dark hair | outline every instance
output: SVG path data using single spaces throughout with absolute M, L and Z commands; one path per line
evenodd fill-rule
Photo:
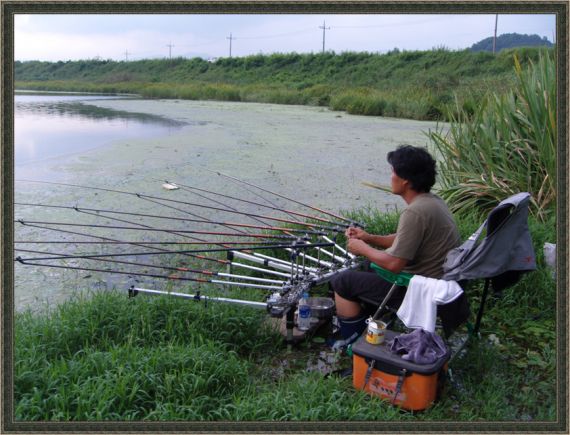
M 387 159 L 396 174 L 401 178 L 409 181 L 413 190 L 420 192 L 429 192 L 431 188 L 435 183 L 436 171 L 436 162 L 426 149 L 409 145 L 401 145 L 394 151 L 387 153 Z

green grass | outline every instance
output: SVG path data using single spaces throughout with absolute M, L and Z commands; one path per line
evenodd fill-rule
M 133 93 L 148 98 L 166 98 L 254 102 L 322 106 L 355 114 L 427 120 L 450 120 L 457 110 L 472 114 L 489 91 L 502 95 L 511 90 L 515 82 L 513 70 L 515 53 L 524 65 L 539 58 L 540 48 L 520 48 L 502 51 L 495 56 L 489 53 L 438 49 L 426 51 L 399 52 L 395 51 L 385 54 L 360 53 L 288 54 L 257 55 L 240 58 L 223 58 L 214 63 L 199 59 L 145 60 L 130 62 L 91 60 L 61 62 L 15 62 L 16 89 L 86 92 Z

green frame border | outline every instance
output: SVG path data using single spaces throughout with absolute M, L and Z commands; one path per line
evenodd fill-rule
M 1 314 L 2 336 L 1 361 L 2 377 L 0 433 L 160 433 L 215 433 L 234 432 L 249 433 L 292 432 L 315 433 L 362 433 L 395 432 L 424 433 L 428 432 L 449 433 L 469 432 L 548 433 L 568 433 L 568 225 L 568 73 L 568 33 L 569 3 L 565 1 L 491 1 L 482 3 L 458 1 L 372 1 L 361 0 L 345 1 L 286 0 L 236 1 L 132 1 L 127 2 L 111 1 L 17 1 L 3 0 L 0 4 L 1 34 L 1 129 L 1 235 Z M 312 14 L 357 13 L 443 13 L 451 14 L 482 13 L 551 13 L 556 15 L 556 34 L 558 75 L 557 230 L 558 259 L 557 264 L 557 330 L 558 334 L 557 371 L 557 420 L 553 422 L 389 422 L 155 422 L 17 422 L 14 417 L 13 398 L 13 323 L 14 315 L 13 220 L 14 216 L 13 85 L 14 14 L 66 13 L 119 14 L 135 13 L 146 14 L 169 13 L 265 14 L 294 13 Z

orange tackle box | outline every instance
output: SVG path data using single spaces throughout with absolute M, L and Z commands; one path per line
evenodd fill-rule
M 381 344 L 371 344 L 366 341 L 365 336 L 361 336 L 352 346 L 353 358 L 353 386 L 372 395 L 381 397 L 396 405 L 408 410 L 422 410 L 431 406 L 436 399 L 444 379 L 450 354 L 449 348 L 446 355 L 432 364 L 417 364 L 403 359 L 398 355 L 390 351 L 389 347 L 390 343 L 399 333 L 389 330 L 385 330 L 385 341 Z

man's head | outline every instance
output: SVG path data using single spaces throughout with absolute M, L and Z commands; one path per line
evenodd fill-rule
M 408 145 L 403 145 L 387 154 L 387 160 L 392 167 L 395 174 L 401 179 L 409 182 L 409 186 L 415 191 L 419 193 L 429 192 L 435 183 L 436 171 L 436 163 L 432 156 L 427 151 L 425 148 L 416 147 Z M 394 193 L 401 193 L 396 191 Z

